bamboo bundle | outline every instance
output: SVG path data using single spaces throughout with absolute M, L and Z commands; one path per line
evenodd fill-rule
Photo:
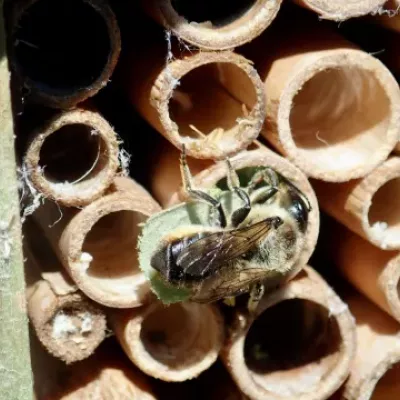
M 195 46 L 209 50 L 224 50 L 234 48 L 249 42 L 262 33 L 271 23 L 279 11 L 282 0 L 235 0 L 228 3 L 220 3 L 207 0 L 197 3 L 178 0 L 143 0 L 142 4 L 147 13 L 166 28 L 174 33 L 178 37 Z
M 317 181 L 313 182 L 313 186 L 317 194 L 321 208 L 351 230 L 381 249 L 388 250 L 400 249 L 400 239 L 398 199 L 400 194 L 400 158 L 392 156 L 363 178 L 339 184 L 335 184 Z
M 351 371 L 349 378 L 345 385 L 343 398 L 347 400 L 393 400 L 398 398 L 400 392 L 399 379 L 400 351 L 400 341 L 398 335 L 398 324 L 388 316 L 360 295 L 353 295 L 345 298 L 352 313 L 356 319 L 356 325 L 357 349 L 355 358 L 352 364 Z
M 53 248 L 58 255 L 68 273 L 80 289 L 91 299 L 105 306 L 120 308 L 126 308 L 137 307 L 145 302 L 149 294 L 149 287 L 145 278 L 138 268 L 136 249 L 136 243 L 140 228 L 140 223 L 144 222 L 151 214 L 160 210 L 159 206 L 142 187 L 129 178 L 115 178 L 110 191 L 100 198 L 80 210 L 62 208 L 60 217 L 60 210 L 55 204 L 48 202 L 37 210 L 34 216 L 44 231 Z
M 238 314 L 229 334 L 222 356 L 224 362 L 235 382 L 244 394 L 251 399 L 283 399 L 322 400 L 327 398 L 343 384 L 349 373 L 356 346 L 355 341 L 355 326 L 351 315 L 347 307 L 322 278 L 312 268 L 306 267 L 298 276 L 284 287 L 263 298 L 256 313 L 254 320 L 247 323 L 244 315 Z
M 325 26 L 318 24 L 306 14 L 299 17 L 296 11 L 274 29 L 253 42 L 243 50 L 243 54 L 252 60 L 264 83 L 267 109 L 266 123 L 262 133 L 274 146 L 310 177 L 331 182 L 341 182 L 365 176 L 385 160 L 394 148 L 399 138 L 400 114 L 400 90 L 396 81 L 384 64 L 369 54 L 362 51 Z M 287 29 L 285 24 L 290 23 L 291 29 Z
M 21 84 L 26 90 L 28 99 L 51 107 L 68 109 L 94 95 L 108 83 L 119 57 L 121 44 L 119 28 L 114 14 L 105 0 L 62 0 L 55 3 L 50 0 L 18 0 L 12 4 L 10 20 L 10 54 L 11 64 Z
M 337 21 L 344 21 L 348 19 L 367 15 L 376 12 L 384 6 L 387 0 L 356 0 L 350 2 L 346 0 L 337 0 L 333 1 L 327 0 L 294 0 L 296 3 L 312 10 L 319 14 L 322 18 Z
M 26 178 L 30 180 L 34 188 L 46 198 L 56 201 L 59 205 L 79 207 L 86 205 L 102 196 L 111 184 L 116 174 L 119 165 L 118 154 L 118 142 L 115 132 L 104 118 L 97 112 L 76 109 L 59 114 L 35 131 L 32 136 L 23 159 L 23 164 L 26 174 Z
M 129 81 L 128 90 L 131 101 L 145 120 L 180 150 L 185 143 L 188 156 L 204 159 L 222 159 L 247 147 L 259 135 L 265 116 L 265 104 L 262 83 L 256 71 L 249 60 L 231 51 L 211 52 L 191 52 L 187 54 L 182 53 L 175 60 L 173 53 L 168 54 L 166 62 L 164 48 L 155 42 L 150 51 L 145 51 L 128 63 L 122 84 L 126 87 Z M 141 62 L 137 61 L 140 56 Z
M 143 307 L 129 310 L 113 310 L 110 314 L 111 323 L 119 341 L 132 362 L 147 374 L 156 378 L 170 382 L 179 382 L 194 378 L 207 369 L 216 361 L 224 339 L 224 332 L 223 321 L 218 309 L 211 305 L 205 305 L 193 303 L 181 303 L 165 306 L 157 301 Z
M 398 288 L 400 287 L 400 255 L 398 251 L 385 251 L 377 248 L 345 228 L 338 226 L 332 229 L 332 234 L 337 235 L 336 237 L 340 237 L 340 241 L 331 253 L 331 257 L 347 280 L 353 284 L 357 289 L 387 313 L 400 322 L 400 301 Z

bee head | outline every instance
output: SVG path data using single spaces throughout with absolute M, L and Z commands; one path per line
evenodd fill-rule
M 289 189 L 290 201 L 286 210 L 291 214 L 298 224 L 300 231 L 304 233 L 306 231 L 308 223 L 308 216 L 311 209 L 310 205 L 306 201 L 303 195 L 300 194 L 298 190 L 295 190 L 291 188 Z

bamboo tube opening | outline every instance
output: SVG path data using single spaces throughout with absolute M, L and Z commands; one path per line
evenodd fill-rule
M 314 302 L 303 299 L 290 299 L 277 304 L 264 311 L 251 326 L 245 341 L 244 351 L 246 364 L 254 383 L 273 396 L 280 398 L 292 398 L 312 391 L 319 382 L 334 369 L 339 359 L 341 340 L 340 330 L 336 319 L 330 317 L 329 310 Z M 300 382 L 304 381 L 304 385 Z
M 176 139 L 176 144 L 187 143 L 187 153 L 197 158 L 221 158 L 221 154 L 231 153 L 239 148 L 240 142 L 251 136 L 255 139 L 258 133 L 252 125 L 260 124 L 261 130 L 260 107 L 260 96 L 257 91 L 256 83 L 249 74 L 241 65 L 221 59 L 220 62 L 208 62 L 188 71 L 179 78 L 179 87 L 170 86 L 169 90 L 168 117 L 172 125 L 175 125 L 179 136 Z M 245 100 L 243 96 L 243 88 L 246 88 Z M 217 155 L 215 149 L 219 150 Z
M 120 310 L 113 312 L 110 316 L 111 323 L 118 339 L 130 359 L 146 374 L 168 382 L 179 382 L 194 378 L 207 369 L 217 360 L 223 341 L 223 325 L 222 318 L 217 309 L 212 306 L 195 303 L 178 303 L 166 306 L 158 302 L 154 302 L 146 306 L 130 310 Z
M 400 177 L 388 181 L 380 187 L 374 195 L 373 194 L 371 205 L 368 212 L 368 220 L 371 228 L 380 231 L 381 236 L 385 236 L 385 242 L 389 242 L 393 245 L 400 246 L 400 210 L 398 206 L 398 201 L 400 197 Z
M 314 64 L 296 83 L 296 88 L 291 87 L 290 92 L 296 94 L 288 101 L 292 102 L 288 108 L 280 107 L 289 118 L 289 127 L 293 141 L 290 151 L 295 158 L 302 159 L 304 163 L 308 164 L 307 170 L 312 170 L 314 164 L 322 173 L 343 172 L 348 171 L 355 175 L 369 164 L 375 165 L 381 157 L 381 149 L 386 146 L 387 136 L 387 131 L 391 123 L 392 115 L 391 102 L 379 78 L 362 63 L 351 65 L 350 60 L 340 55 L 326 60 L 321 71 L 316 73 Z M 281 114 L 281 120 L 286 117 Z
M 103 139 L 94 133 L 92 128 L 83 124 L 71 124 L 61 128 L 45 140 L 40 150 L 39 167 L 43 169 L 43 174 L 45 178 L 53 183 L 70 183 L 88 181 L 103 171 L 107 165 L 107 161 L 106 145 Z
M 87 285 L 93 286 L 96 290 L 108 297 L 119 296 L 117 297 L 131 296 L 139 282 L 143 282 L 144 278 L 139 268 L 138 264 L 136 246 L 140 229 L 138 225 L 146 220 L 149 217 L 141 213 L 130 210 L 115 210 L 97 220 L 92 227 L 90 227 L 82 245 L 81 255 L 88 254 L 91 260 L 86 273 Z
M 371 396 L 371 400 L 392 400 L 398 397 L 400 392 L 400 362 L 397 362 L 390 367 L 380 378 Z
M 118 141 L 115 133 L 109 124 L 96 112 L 77 110 L 61 113 L 50 121 L 46 126 L 42 127 L 35 132 L 24 157 L 24 162 L 27 167 L 27 172 L 32 183 L 44 196 L 56 201 L 65 206 L 83 206 L 100 197 L 111 184 L 119 166 L 118 153 Z
M 164 25 L 168 29 L 172 30 L 178 37 L 198 47 L 210 50 L 223 50 L 235 48 L 248 42 L 258 36 L 269 26 L 276 16 L 280 8 L 281 0 L 270 1 L 266 0 L 236 0 L 225 2 L 208 0 L 199 2 L 189 2 L 182 0 L 143 0 L 144 6 L 154 18 Z
M 200 3 L 189 2 L 181 0 L 170 0 L 171 4 L 174 10 L 181 16 L 190 22 L 194 22 L 198 24 L 204 24 L 207 29 L 222 29 L 233 23 L 239 24 L 241 19 L 250 11 L 254 12 L 252 9 L 256 3 L 256 0 L 233 0 L 228 4 L 211 0 L 207 0 Z
M 110 9 L 104 3 L 97 0 L 61 0 L 56 2 L 49 0 L 26 0 L 18 10 L 13 33 L 14 45 L 13 49 L 14 57 L 14 65 L 25 82 L 26 86 L 34 90 L 45 102 L 58 107 L 69 108 L 78 102 L 98 91 L 111 74 L 119 55 L 120 40 L 118 28 L 114 17 Z

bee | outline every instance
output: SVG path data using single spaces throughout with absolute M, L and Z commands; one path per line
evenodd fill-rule
M 234 299 L 240 294 L 249 293 L 248 310 L 254 312 L 265 291 L 265 281 L 272 281 L 291 269 L 302 249 L 311 205 L 307 198 L 295 185 L 271 168 L 264 168 L 256 172 L 245 187 L 240 186 L 238 174 L 233 168 L 229 158 L 226 159 L 228 191 L 237 195 L 241 205 L 229 213 L 224 208 L 220 198 L 216 198 L 205 191 L 195 187 L 186 159 L 186 152 L 183 146 L 180 161 L 183 189 L 191 200 L 206 202 L 216 214 L 213 225 L 207 226 L 195 224 L 180 226 L 162 238 L 151 258 L 151 267 L 157 271 L 168 284 L 178 288 L 190 289 L 193 294 L 190 300 L 200 302 L 211 302 L 223 299 L 229 304 L 234 305 Z

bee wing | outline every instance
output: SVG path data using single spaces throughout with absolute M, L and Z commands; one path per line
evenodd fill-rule
M 235 229 L 235 230 L 213 233 L 195 242 L 182 251 L 177 259 L 177 263 L 185 273 L 200 278 L 207 274 L 217 271 L 222 266 L 228 262 L 237 258 L 243 255 L 254 247 L 257 242 L 268 234 L 274 227 L 275 218 L 270 218 L 244 228 Z

